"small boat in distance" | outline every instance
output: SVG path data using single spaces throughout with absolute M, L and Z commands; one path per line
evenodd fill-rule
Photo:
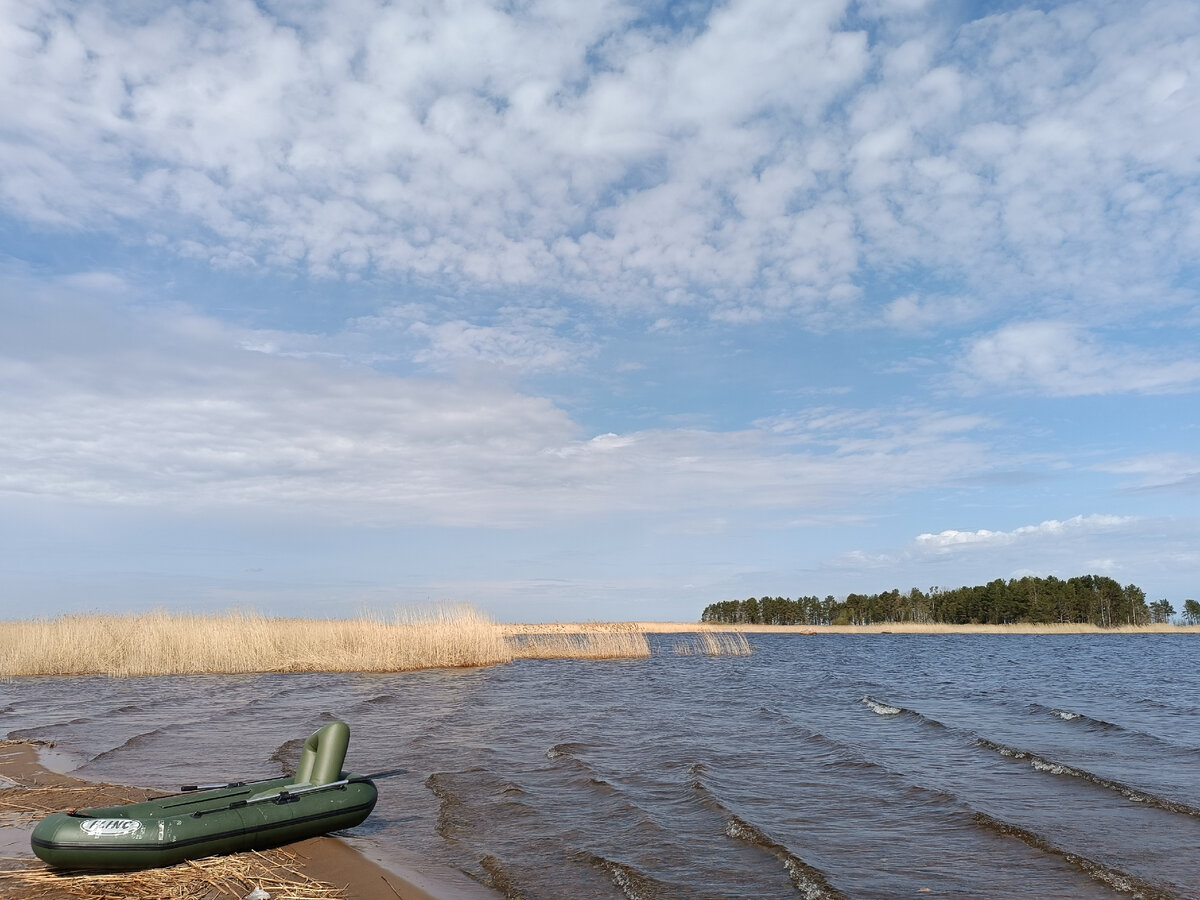
M 349 743 L 349 726 L 334 720 L 306 738 L 296 775 L 276 779 L 184 788 L 182 793 L 117 807 L 73 810 L 53 813 L 37 824 L 30 841 L 34 853 L 48 864 L 65 868 L 129 870 L 171 865 L 184 860 L 225 853 L 268 848 L 360 824 L 370 814 L 377 800 L 377 789 L 370 776 L 345 774 L 341 769 Z

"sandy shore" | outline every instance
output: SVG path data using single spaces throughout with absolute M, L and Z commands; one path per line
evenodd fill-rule
M 33 856 L 28 841 L 35 822 L 46 812 L 64 808 L 101 806 L 142 800 L 156 793 L 144 789 L 88 782 L 54 771 L 47 763 L 45 745 L 24 741 L 0 742 L 0 894 L 8 900 L 77 900 L 88 897 L 144 897 L 150 890 L 139 873 L 103 876 L 109 880 L 92 895 L 69 875 L 56 874 Z M 319 837 L 291 844 L 264 857 L 265 862 L 250 860 L 266 872 L 273 866 L 296 885 L 297 894 L 356 900 L 495 900 L 500 896 L 454 870 L 422 865 L 421 870 L 401 871 L 378 864 L 337 838 Z M 177 869 L 180 877 L 195 876 L 195 867 L 185 865 L 154 871 L 157 878 L 169 880 Z M 237 880 L 223 883 L 219 860 L 236 861 L 236 857 L 218 858 L 209 880 L 216 885 L 237 885 Z M 34 872 L 39 881 L 32 885 L 20 873 Z M 211 897 L 222 896 L 214 885 Z

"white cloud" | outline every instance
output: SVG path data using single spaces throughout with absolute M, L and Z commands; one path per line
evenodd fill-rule
M 905 493 L 990 469 L 996 462 L 974 434 L 985 421 L 921 410 L 817 410 L 727 433 L 688 426 L 589 436 L 556 404 L 490 379 L 449 380 L 393 377 L 348 364 L 325 346 L 338 340 L 308 335 L 304 353 L 258 352 L 253 331 L 230 329 L 184 308 L 124 309 L 76 298 L 69 290 L 60 295 L 7 292 L 0 349 L 0 493 L 13 497 L 176 510 L 239 509 L 300 513 L 331 521 L 508 526 L 629 511 L 667 510 L 704 523 L 727 516 L 720 510 L 829 508 Z M 298 337 L 265 333 L 258 341 L 302 343 Z
M 913 292 L 894 299 L 883 311 L 883 321 L 895 327 L 906 331 L 937 330 L 972 320 L 982 314 L 986 307 L 975 298 L 951 296 L 923 296 Z
M 582 351 L 545 328 L 480 326 L 457 320 L 433 326 L 418 322 L 409 329 L 411 334 L 428 339 L 429 347 L 413 356 L 415 361 L 440 366 L 450 366 L 477 363 L 491 367 L 506 368 L 528 372 L 565 370 L 575 364 Z
M 639 9 L 622 3 L 389 6 L 369 0 L 272 8 L 244 0 L 126 7 L 64 0 L 10 0 L 0 27 L 0 79 L 11 88 L 0 102 L 0 203 L 11 215 L 57 229 L 96 229 L 160 241 L 217 267 L 263 265 L 345 277 L 384 272 L 455 287 L 512 290 L 531 286 L 625 306 L 696 304 L 723 321 L 749 321 L 793 311 L 818 328 L 856 320 L 863 282 L 895 271 L 930 270 L 965 286 L 947 293 L 995 305 L 1090 310 L 1118 319 L 1136 305 L 1181 303 L 1192 295 L 1178 286 L 1181 262 L 1200 253 L 1194 140 L 1200 109 L 1200 11 L 1183 0 L 1132 5 L 1081 3 L 990 16 L 954 29 L 933 3 L 876 0 L 861 11 L 908 22 L 894 34 L 882 26 L 873 45 L 850 22 L 848 0 L 795 4 L 734 0 L 678 27 L 646 27 Z M 930 321 L 937 307 L 899 303 L 887 315 L 904 328 Z M 965 310 L 948 302 L 940 313 L 961 318 Z
M 1094 467 L 1096 470 L 1122 475 L 1135 476 L 1141 487 L 1152 488 L 1200 488 L 1200 457 L 1191 454 L 1179 453 L 1155 453 Z
M 989 548 L 1043 540 L 1053 540 L 1071 536 L 1113 531 L 1128 527 L 1138 520 L 1133 517 L 1094 514 L 1085 516 L 1080 515 L 1064 521 L 1047 520 L 1035 525 L 1022 526 L 1010 531 L 996 531 L 986 530 L 968 531 L 948 530 L 935 534 L 929 533 L 918 535 L 914 542 L 917 553 L 949 553 L 961 548 Z
M 838 575 L 835 590 L 878 591 L 898 587 L 939 585 L 946 587 L 983 584 L 996 578 L 1019 578 L 1028 576 L 1068 578 L 1087 573 L 1105 574 L 1124 582 L 1138 584 L 1152 596 L 1189 596 L 1197 560 L 1195 516 L 1168 517 L 1091 514 L 1060 520 L 1052 519 L 1007 530 L 950 530 L 920 535 L 907 544 L 881 549 L 861 550 L 835 555 L 827 566 Z
M 1021 392 L 1034 392 L 1063 397 L 1115 393 L 1173 393 L 1194 390 L 1200 383 L 1200 358 L 1172 358 L 1172 352 L 1161 348 L 1151 351 L 1129 345 L 1104 343 L 1096 335 L 1070 323 L 1058 321 L 1038 321 L 1013 324 L 973 340 L 959 362 L 960 384 L 969 389 L 983 385 Z

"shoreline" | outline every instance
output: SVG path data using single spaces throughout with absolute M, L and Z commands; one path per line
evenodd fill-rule
M 28 838 L 36 821 L 53 807 L 96 806 L 130 802 L 160 793 L 152 790 L 83 780 L 46 766 L 46 751 L 53 746 L 25 740 L 0 742 L 0 893 L 15 900 L 61 896 L 79 899 L 76 892 L 46 893 L 47 880 L 26 889 L 11 874 L 24 869 L 47 874 L 54 872 L 32 854 Z M 495 900 L 501 896 L 454 869 L 431 865 L 404 869 L 379 854 L 364 852 L 339 838 L 326 835 L 307 839 L 281 848 L 287 866 L 318 893 L 333 888 L 333 896 L 351 900 Z M 136 871 L 105 876 L 134 886 L 142 872 Z M 150 871 L 160 875 L 176 870 L 184 874 L 196 867 L 187 862 L 171 867 Z M 111 883 L 94 896 L 120 897 L 119 886 Z M 48 801 L 46 811 L 28 812 L 39 793 Z M 26 812 L 12 812 L 14 798 L 26 797 Z M 209 858 L 216 860 L 251 856 L 245 853 Z
M 506 636 L 529 634 L 576 634 L 633 632 L 647 634 L 675 634 L 740 632 L 746 634 L 778 634 L 795 636 L 904 634 L 915 635 L 1133 635 L 1200 634 L 1200 625 L 1180 625 L 1162 624 L 1105 628 L 1086 623 L 1025 623 L 990 625 L 890 622 L 865 625 L 784 625 L 669 622 L 597 622 L 575 623 L 508 623 L 500 625 Z

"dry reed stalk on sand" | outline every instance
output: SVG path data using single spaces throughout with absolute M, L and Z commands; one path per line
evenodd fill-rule
M 313 878 L 303 873 L 301 857 L 282 849 L 200 859 L 168 867 L 134 872 L 102 873 L 61 872 L 28 860 L 0 860 L 0 893 L 8 900 L 38 900 L 68 897 L 83 900 L 212 900 L 219 897 L 242 898 L 255 888 L 262 888 L 275 900 L 342 900 L 347 897 L 346 889 Z
M 52 812 L 77 807 L 83 804 L 90 806 L 107 806 L 141 801 L 151 796 L 152 792 L 135 789 L 116 788 L 106 792 L 91 784 L 78 787 L 14 788 L 0 789 L 0 825 L 13 824 L 18 825 L 30 823 Z

